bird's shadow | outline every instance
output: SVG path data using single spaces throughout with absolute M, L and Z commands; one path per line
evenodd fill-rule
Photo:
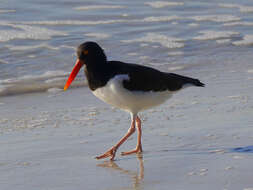
M 143 158 L 143 154 L 139 153 L 141 154 L 137 154 L 137 158 L 139 166 L 139 170 L 138 171 L 138 167 L 136 171 L 135 171 L 124 169 L 117 164 L 113 161 L 105 161 L 102 163 L 96 165 L 99 167 L 106 168 L 114 170 L 119 172 L 123 174 L 125 174 L 131 178 L 132 180 L 133 185 L 134 189 L 142 189 L 141 186 L 142 182 L 144 178 L 144 169 Z

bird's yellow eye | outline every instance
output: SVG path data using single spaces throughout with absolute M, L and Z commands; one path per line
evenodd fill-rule
M 84 55 L 88 55 L 88 50 L 85 50 L 83 51 Z

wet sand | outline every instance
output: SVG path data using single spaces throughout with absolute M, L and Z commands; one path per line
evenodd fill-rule
M 92 95 L 88 88 L 71 89 L 66 92 L 56 90 L 52 90 L 46 93 L 28 94 L 16 96 L 1 97 L 0 102 L 0 134 L 1 138 L 0 161 L 0 184 L 1 190 L 14 189 L 24 190 L 41 189 L 55 190 L 84 189 L 95 190 L 156 189 L 162 190 L 173 189 L 243 189 L 247 190 L 253 188 L 252 176 L 253 136 L 252 120 L 253 102 L 251 97 L 253 90 L 251 73 L 249 68 L 241 68 L 240 72 L 232 72 L 233 68 L 225 72 L 216 67 L 213 71 L 209 68 L 198 71 L 199 78 L 208 85 L 204 88 L 188 88 L 174 95 L 174 97 L 161 106 L 147 111 L 140 114 L 143 124 L 143 154 L 139 155 L 121 156 L 119 152 L 131 149 L 136 145 L 136 134 L 120 147 L 115 161 L 101 160 L 97 161 L 94 158 L 118 141 L 127 130 L 130 124 L 129 114 L 114 108 L 105 104 Z M 193 71 L 189 70 L 187 74 L 198 75 Z
M 253 167 L 252 163 L 253 153 L 253 74 L 252 55 L 253 35 L 252 31 L 253 21 L 253 7 L 252 0 L 237 1 L 233 0 L 221 1 L 185 1 L 179 2 L 157 1 L 75 1 L 35 1 L 27 0 L 15 1 L 1 1 L 0 18 L 0 156 L 0 190 L 124 190 L 128 189 L 153 190 L 253 190 Z M 83 41 L 96 41 L 104 48 L 109 60 L 117 60 L 151 66 L 161 70 L 198 78 L 206 84 L 206 88 L 188 88 L 176 94 L 163 105 L 140 114 L 143 124 L 143 147 L 144 151 L 142 155 L 119 156 L 121 151 L 127 151 L 136 146 L 136 134 L 120 147 L 115 161 L 95 160 L 94 157 L 104 152 L 118 141 L 128 129 L 130 124 L 129 114 L 111 107 L 96 99 L 88 89 L 82 72 L 71 87 L 81 87 L 64 92 L 57 88 L 62 88 L 76 58 L 75 49 Z

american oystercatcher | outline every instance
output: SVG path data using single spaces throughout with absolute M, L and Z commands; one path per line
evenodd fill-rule
M 114 160 L 116 152 L 120 145 L 126 141 L 128 137 L 134 133 L 136 126 L 138 131 L 137 144 L 136 148 L 130 151 L 120 153 L 123 155 L 142 152 L 141 136 L 142 134 L 141 125 L 141 121 L 138 115 L 139 112 L 161 104 L 171 97 L 176 92 L 188 86 L 195 86 L 204 87 L 204 84 L 197 79 L 187 77 L 171 73 L 162 72 L 152 68 L 140 65 L 120 62 L 121 61 L 108 61 L 102 48 L 96 42 L 86 42 L 77 47 L 77 61 L 65 85 L 64 90 L 67 90 L 71 83 L 75 78 L 81 67 L 85 65 L 85 73 L 89 87 L 94 95 L 105 102 L 130 113 L 131 117 L 131 125 L 127 133 L 119 141 L 116 145 L 111 147 L 108 151 L 101 155 L 95 158 L 100 159 L 110 157 L 110 160 Z

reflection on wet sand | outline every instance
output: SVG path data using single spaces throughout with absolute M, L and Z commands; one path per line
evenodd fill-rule
M 142 189 L 141 186 L 142 182 L 144 178 L 144 171 L 143 156 L 140 152 L 138 155 L 137 153 L 137 158 L 139 162 L 139 172 L 137 167 L 137 171 L 133 171 L 125 169 L 124 169 L 120 167 L 113 161 L 104 161 L 103 163 L 99 164 L 96 165 L 99 167 L 100 167 L 112 169 L 119 172 L 127 175 L 132 179 L 133 183 L 133 188 L 134 190 L 138 190 Z

